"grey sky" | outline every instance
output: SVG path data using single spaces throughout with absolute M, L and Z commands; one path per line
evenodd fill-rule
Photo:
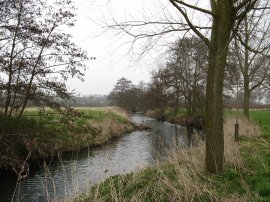
M 136 20 L 157 21 L 157 22 L 167 20 L 179 23 L 181 16 L 167 0 L 137 0 L 133 1 L 123 0 L 74 0 L 78 8 L 78 13 L 76 26 L 71 31 L 76 43 L 89 53 L 89 57 L 94 56 L 98 60 L 87 62 L 88 69 L 85 73 L 85 81 L 82 83 L 79 81 L 72 79 L 67 82 L 70 89 L 75 89 L 75 91 L 83 95 L 96 94 L 107 94 L 112 90 L 113 86 L 120 77 L 125 77 L 136 84 L 142 81 L 148 82 L 150 78 L 150 71 L 160 65 L 165 59 L 164 53 L 167 47 L 163 45 L 168 45 L 182 34 L 178 32 L 174 32 L 167 35 L 160 40 L 151 50 L 147 51 L 143 58 L 138 61 L 137 57 L 141 50 L 145 41 L 139 41 L 133 48 L 131 53 L 128 53 L 132 44 L 125 43 L 133 39 L 125 35 L 116 35 L 112 32 L 103 33 L 99 24 L 102 22 L 110 22 L 112 18 L 122 21 Z M 192 19 L 196 24 L 201 24 L 205 17 L 191 11 Z M 152 26 L 149 30 L 156 32 L 160 31 L 161 27 Z M 208 6 L 204 0 L 201 4 L 207 7 Z M 141 30 L 136 31 L 141 33 Z
M 105 1 L 75 0 L 78 7 L 78 13 L 76 26 L 71 31 L 75 41 L 78 45 L 88 52 L 90 58 L 92 55 L 98 59 L 87 62 L 88 69 L 85 73 L 85 81 L 82 83 L 75 79 L 69 79 L 68 84 L 69 88 L 73 89 L 77 92 L 83 95 L 96 94 L 107 94 L 112 90 L 113 86 L 120 77 L 126 77 L 136 84 L 142 80 L 145 81 L 149 81 L 149 71 L 154 67 L 153 63 L 155 58 L 152 58 L 146 55 L 146 59 L 138 61 L 132 58 L 132 54 L 127 54 L 130 47 L 130 44 L 123 45 L 129 38 L 119 39 L 112 33 L 108 33 L 100 35 L 101 31 L 100 27 L 94 21 L 99 22 L 110 18 L 110 14 L 117 16 L 121 15 L 124 16 L 132 12 L 126 8 L 132 8 L 133 12 L 143 6 L 143 1 L 139 0 L 134 1 L 120 0 L 110 1 L 112 2 Z

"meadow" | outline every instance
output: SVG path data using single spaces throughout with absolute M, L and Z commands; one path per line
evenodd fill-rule
M 240 129 L 240 142 L 234 142 L 234 126 L 236 119 L 235 113 L 226 113 L 224 125 L 225 143 L 225 164 L 224 173 L 217 175 L 212 175 L 205 172 L 204 163 L 204 142 L 201 142 L 196 148 L 190 149 L 185 149 L 177 147 L 169 151 L 169 157 L 165 163 L 157 163 L 155 167 L 147 168 L 139 172 L 111 177 L 102 183 L 89 190 L 89 192 L 82 195 L 74 200 L 79 202 L 88 201 L 270 201 L 270 117 L 270 110 L 251 110 L 251 121 L 245 120 L 241 114 L 239 119 Z
M 135 129 L 135 125 L 131 121 L 128 113 L 121 109 L 109 107 L 107 108 L 76 108 L 70 111 L 59 112 L 46 109 L 41 112 L 35 108 L 28 108 L 22 118 L 11 117 L 7 124 L 6 122 L 1 122 L 0 125 L 4 123 L 8 133 L 1 135 L 0 152 L 0 169 L 10 169 L 22 164 L 27 156 L 31 153 L 30 160 L 36 160 L 45 157 L 58 155 L 58 153 L 76 150 L 88 147 L 94 147 L 106 143 L 111 139 L 132 131 Z

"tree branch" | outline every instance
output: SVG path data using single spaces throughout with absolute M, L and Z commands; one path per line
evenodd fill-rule
M 199 11 L 210 15 L 215 16 L 215 13 L 212 12 L 208 10 L 195 6 L 191 5 L 186 3 L 181 0 L 173 0 L 176 2 L 185 6 Z
M 253 48 L 246 44 L 245 43 L 241 37 L 239 33 L 236 33 L 238 39 L 241 44 L 248 50 L 254 53 L 261 54 L 266 50 L 269 48 L 270 48 L 270 44 L 269 44 L 261 50 L 257 50 Z
M 259 0 L 246 0 L 244 1 L 237 6 L 236 9 L 236 10 L 240 10 L 241 9 L 248 4 L 254 4 Z
M 203 40 L 205 44 L 209 47 L 210 46 L 209 42 L 210 43 L 208 39 L 199 31 L 198 30 L 193 24 L 190 20 L 186 13 L 183 10 L 175 1 L 176 0 L 169 0 L 173 5 L 182 15 L 185 19 L 189 26 L 190 26 L 191 30 L 193 30 L 196 35 Z

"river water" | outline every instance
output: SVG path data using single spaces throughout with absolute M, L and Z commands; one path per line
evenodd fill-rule
M 67 197 L 86 191 L 91 186 L 104 180 L 110 176 L 125 173 L 129 173 L 154 164 L 158 160 L 162 161 L 166 154 L 165 150 L 175 145 L 187 145 L 187 137 L 183 127 L 165 122 L 161 122 L 144 116 L 139 114 L 134 114 L 132 118 L 134 122 L 150 125 L 151 129 L 142 131 L 137 131 L 124 135 L 121 137 L 113 140 L 103 146 L 92 149 L 85 149 L 79 152 L 71 153 L 63 155 L 60 160 L 53 160 L 50 162 L 44 163 L 36 168 L 30 169 L 30 175 L 27 179 L 20 183 L 16 183 L 17 181 L 14 176 L 0 176 L 0 201 L 3 202 L 12 200 L 26 202 L 51 201 L 56 199 L 60 201 Z

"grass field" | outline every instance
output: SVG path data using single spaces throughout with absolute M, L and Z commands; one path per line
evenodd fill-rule
M 204 162 L 204 143 L 200 144 L 197 149 L 187 150 L 177 148 L 171 151 L 166 163 L 160 164 L 153 168 L 148 168 L 137 173 L 133 173 L 126 175 L 112 177 L 93 188 L 87 193 L 76 199 L 76 201 L 173 201 L 270 201 L 270 111 L 263 111 L 255 110 L 251 112 L 252 122 L 249 122 L 241 116 L 240 121 L 240 133 L 241 137 L 239 143 L 235 143 L 233 139 L 233 134 L 235 119 L 235 115 L 227 116 L 224 127 L 225 137 L 225 168 L 223 173 L 219 175 L 212 175 L 205 173 Z M 256 125 L 257 123 L 261 129 L 261 132 Z
M 262 111 L 252 110 L 251 112 L 251 116 L 252 120 L 256 121 L 263 131 L 263 133 L 266 138 L 270 138 L 270 110 L 266 110 Z
M 70 113 L 60 113 L 55 111 L 47 110 L 41 113 L 35 109 L 31 108 L 26 110 L 23 118 L 19 120 L 14 119 L 11 134 L 21 134 L 21 136 L 29 137 L 36 140 L 38 144 L 45 144 L 50 150 L 56 146 L 61 150 L 68 150 L 71 148 L 75 149 L 81 147 L 85 147 L 89 145 L 101 144 L 107 141 L 113 137 L 122 134 L 123 132 L 131 130 L 131 122 L 127 114 L 123 111 L 117 108 L 79 108 Z M 106 126 L 108 121 L 111 126 L 109 132 Z M 102 135 L 103 139 L 100 138 Z
M 20 164 L 26 157 L 31 150 L 31 158 L 36 159 L 40 158 L 42 156 L 47 156 L 56 155 L 57 152 L 61 152 L 75 150 L 82 148 L 103 144 L 111 139 L 133 130 L 134 130 L 134 126 L 126 112 L 118 108 L 81 108 L 75 109 L 71 112 L 67 112 L 61 113 L 47 109 L 41 113 L 35 108 L 26 109 L 25 115 L 21 118 L 10 118 L 8 124 L 5 122 L 0 123 L 7 128 L 8 134 L 4 134 L 1 136 L 0 149 L 0 168 L 12 167 L 12 164 Z

